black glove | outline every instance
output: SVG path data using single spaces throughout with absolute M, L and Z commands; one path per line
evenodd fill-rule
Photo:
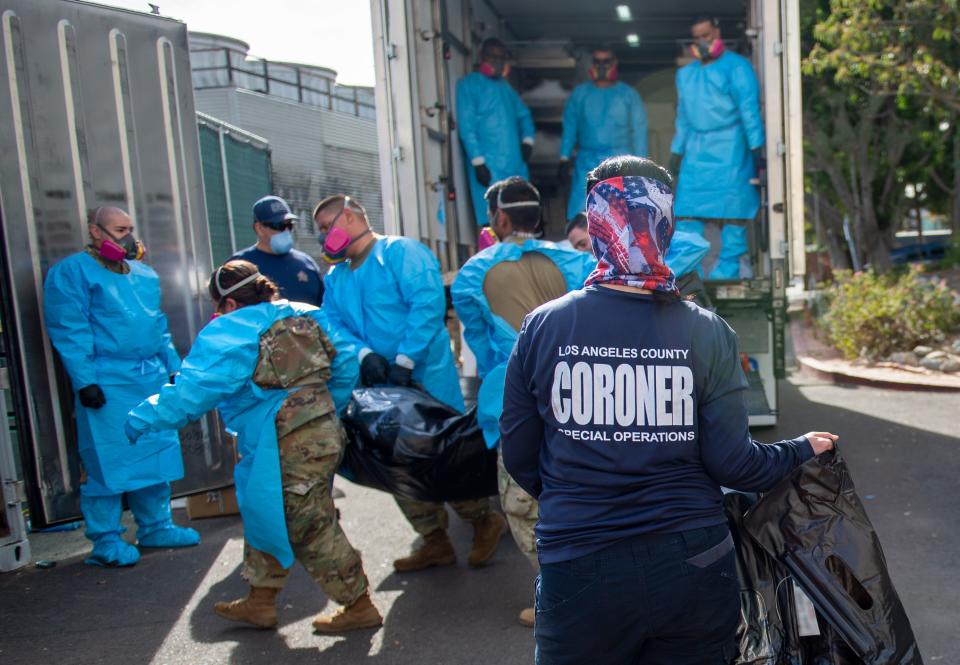
M 562 186 L 569 184 L 571 176 L 571 168 L 569 160 L 564 159 L 560 161 L 557 172 L 557 176 Z
M 85 408 L 98 409 L 106 404 L 105 396 L 99 385 L 95 384 L 91 384 L 78 391 L 79 401 Z
M 672 153 L 670 157 L 669 166 L 669 170 L 673 176 L 675 181 L 678 177 L 681 164 L 682 160 L 682 154 Z
M 361 363 L 360 368 L 361 384 L 366 387 L 370 387 L 387 383 L 390 370 L 390 366 L 387 360 L 382 355 L 371 352 L 366 355 Z
M 761 185 L 765 183 L 767 167 L 767 162 L 764 151 L 762 147 L 752 149 L 752 151 L 756 176 L 760 181 Z
M 409 386 L 412 382 L 412 370 L 394 363 L 390 368 L 388 383 L 399 386 Z
M 521 153 L 522 159 L 524 163 L 528 163 L 532 154 L 533 150 L 533 144 L 527 142 L 521 143 Z
M 474 166 L 474 169 L 477 180 L 481 186 L 488 187 L 492 180 L 492 174 L 485 164 L 481 164 Z

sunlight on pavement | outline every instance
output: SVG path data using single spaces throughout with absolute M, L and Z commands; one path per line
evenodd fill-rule
M 908 428 L 951 437 L 957 437 L 956 408 L 960 401 L 957 393 L 887 390 L 865 387 L 836 385 L 805 377 L 795 377 L 791 380 L 806 400 L 813 403 L 850 411 L 852 415 L 867 416 L 887 422 L 898 428 Z
M 194 593 L 164 640 L 151 662 L 152 665 L 163 665 L 182 661 L 183 644 L 189 644 L 193 639 L 191 632 L 191 617 L 208 594 L 211 587 L 223 581 L 235 573 L 243 553 L 243 538 L 232 538 L 226 542 Z M 237 642 L 224 640 L 209 645 L 210 649 L 207 662 L 229 663 L 229 657 Z M 199 611 L 213 611 L 205 607 Z

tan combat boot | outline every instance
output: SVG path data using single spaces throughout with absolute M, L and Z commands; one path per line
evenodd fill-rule
M 276 598 L 279 592 L 278 588 L 258 587 L 251 587 L 247 597 L 228 602 L 217 602 L 214 607 L 214 611 L 222 617 L 233 621 L 244 622 L 260 628 L 275 628 L 277 624 Z
M 411 572 L 425 569 L 429 567 L 451 565 L 456 562 L 456 554 L 445 530 L 441 529 L 433 532 L 424 537 L 424 544 L 409 556 L 395 560 L 393 564 L 396 572 Z
M 519 613 L 518 618 L 519 623 L 524 626 L 529 628 L 533 628 L 535 623 L 535 609 L 531 607 L 532 608 L 526 608 Z
M 468 560 L 469 565 L 475 567 L 483 565 L 493 557 L 502 536 L 508 528 L 505 518 L 498 512 L 492 510 L 474 524 L 474 535 L 472 548 Z
M 361 629 L 381 626 L 384 620 L 377 607 L 373 604 L 368 591 L 348 607 L 342 607 L 332 613 L 317 616 L 313 622 L 313 626 L 316 631 L 322 633 L 341 633 Z

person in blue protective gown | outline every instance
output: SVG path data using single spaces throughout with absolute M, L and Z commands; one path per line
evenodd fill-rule
M 502 406 L 505 367 L 524 317 L 540 305 L 581 287 L 596 265 L 592 255 L 535 238 L 541 213 L 539 192 L 523 178 L 513 177 L 495 184 L 486 192 L 491 226 L 500 242 L 475 255 L 464 264 L 451 287 L 453 304 L 464 327 L 464 338 L 476 357 L 481 386 L 478 395 L 478 418 L 487 445 L 493 449 L 499 442 L 499 419 Z M 534 530 L 538 515 L 538 504 L 512 480 L 500 464 L 498 472 L 500 500 L 514 538 L 521 550 L 536 568 L 537 558 Z M 533 607 L 520 612 L 519 621 L 530 628 L 534 622 Z
M 227 428 L 237 434 L 239 461 L 235 469 L 235 480 L 245 539 L 243 574 L 252 587 L 247 598 L 216 604 L 214 610 L 225 618 L 268 629 L 277 626 L 276 597 L 287 581 L 294 560 L 300 561 L 329 597 L 343 606 L 339 611 L 317 617 L 312 624 L 320 632 L 333 633 L 381 625 L 382 617 L 371 601 L 368 582 L 359 556 L 340 527 L 331 492 L 332 478 L 343 455 L 344 435 L 335 411 L 346 406 L 358 372 L 354 350 L 330 328 L 322 311 L 312 305 L 277 299 L 279 288 L 248 261 L 228 261 L 211 275 L 208 289 L 218 315 L 201 330 L 182 366 L 178 381 L 133 408 L 125 425 L 134 450 L 144 446 L 150 433 L 174 430 L 218 406 Z
M 676 86 L 679 99 L 675 134 L 671 146 L 671 170 L 677 177 L 675 213 L 679 220 L 678 229 L 700 233 L 711 242 L 711 252 L 704 261 L 703 268 L 708 280 L 740 279 L 753 275 L 749 257 L 749 229 L 759 207 L 759 191 L 752 179 L 762 179 L 764 132 L 760 111 L 758 82 L 750 63 L 744 56 L 725 50 L 717 19 L 697 18 L 691 29 L 694 43 L 691 49 L 697 59 L 677 71 Z
M 535 130 L 530 111 L 506 80 L 509 70 L 507 50 L 502 42 L 492 38 L 484 41 L 481 48 L 479 69 L 461 79 L 456 86 L 457 130 L 469 164 L 468 176 L 477 225 L 483 225 L 486 221 L 485 190 L 491 183 L 514 175 L 528 177 L 527 165 L 534 147 Z
M 175 431 L 150 435 L 139 449 L 131 449 L 122 430 L 128 410 L 173 379 L 181 364 L 161 308 L 160 279 L 154 270 L 139 260 L 144 255 L 143 245 L 134 239 L 132 219 L 120 208 L 98 207 L 87 216 L 91 242 L 84 251 L 72 255 L 52 266 L 44 284 L 44 314 L 47 331 L 65 366 L 76 394 L 75 411 L 83 476 L 80 487 L 80 504 L 93 549 L 85 563 L 102 566 L 132 566 L 141 558 L 138 548 L 122 540 L 122 500 L 124 493 L 138 525 L 137 538 L 140 547 L 168 548 L 197 545 L 200 537 L 195 530 L 176 526 L 171 519 L 169 483 L 184 476 L 179 437 Z
M 592 81 L 578 85 L 567 101 L 564 111 L 560 154 L 559 179 L 562 184 L 571 183 L 566 218 L 571 221 L 584 210 L 586 195 L 586 174 L 606 158 L 623 154 L 646 156 L 648 152 L 648 124 L 645 106 L 639 93 L 631 87 L 618 80 L 618 60 L 611 50 L 602 47 L 592 52 L 593 64 L 589 71 Z M 577 150 L 571 182 L 571 157 L 575 146 Z
M 446 302 L 438 261 L 425 246 L 413 239 L 373 234 L 363 207 L 351 197 L 336 194 L 321 201 L 313 211 L 325 260 L 334 264 L 326 278 L 326 293 L 323 307 L 331 326 L 359 350 L 361 385 L 418 385 L 433 397 L 462 412 L 464 403 L 444 321 Z M 394 569 L 401 573 L 456 563 L 456 555 L 447 534 L 448 514 L 443 504 L 394 497 L 408 522 L 425 541 L 412 555 L 394 560 Z M 501 515 L 491 508 L 489 498 L 449 503 L 456 513 L 474 527 L 473 545 L 467 562 L 476 568 L 491 560 L 507 524 Z

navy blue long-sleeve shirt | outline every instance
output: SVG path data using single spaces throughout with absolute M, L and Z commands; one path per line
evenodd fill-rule
M 724 523 L 721 486 L 746 491 L 768 490 L 792 469 L 814 455 L 806 438 L 766 445 L 752 441 L 742 394 L 748 386 L 739 359 L 736 334 L 721 318 L 687 301 L 659 302 L 649 295 L 589 286 L 539 307 L 526 318 L 507 368 L 501 426 L 501 447 L 505 468 L 518 483 L 539 501 L 538 546 L 541 563 L 564 561 L 596 551 L 617 540 L 646 533 L 668 533 Z
M 311 256 L 297 249 L 291 249 L 287 254 L 272 254 L 264 251 L 253 245 L 234 254 L 229 260 L 241 259 L 249 261 L 257 266 L 259 272 L 267 277 L 277 285 L 283 298 L 288 300 L 307 303 L 318 307 L 322 305 L 324 290 L 324 276 L 317 264 Z

